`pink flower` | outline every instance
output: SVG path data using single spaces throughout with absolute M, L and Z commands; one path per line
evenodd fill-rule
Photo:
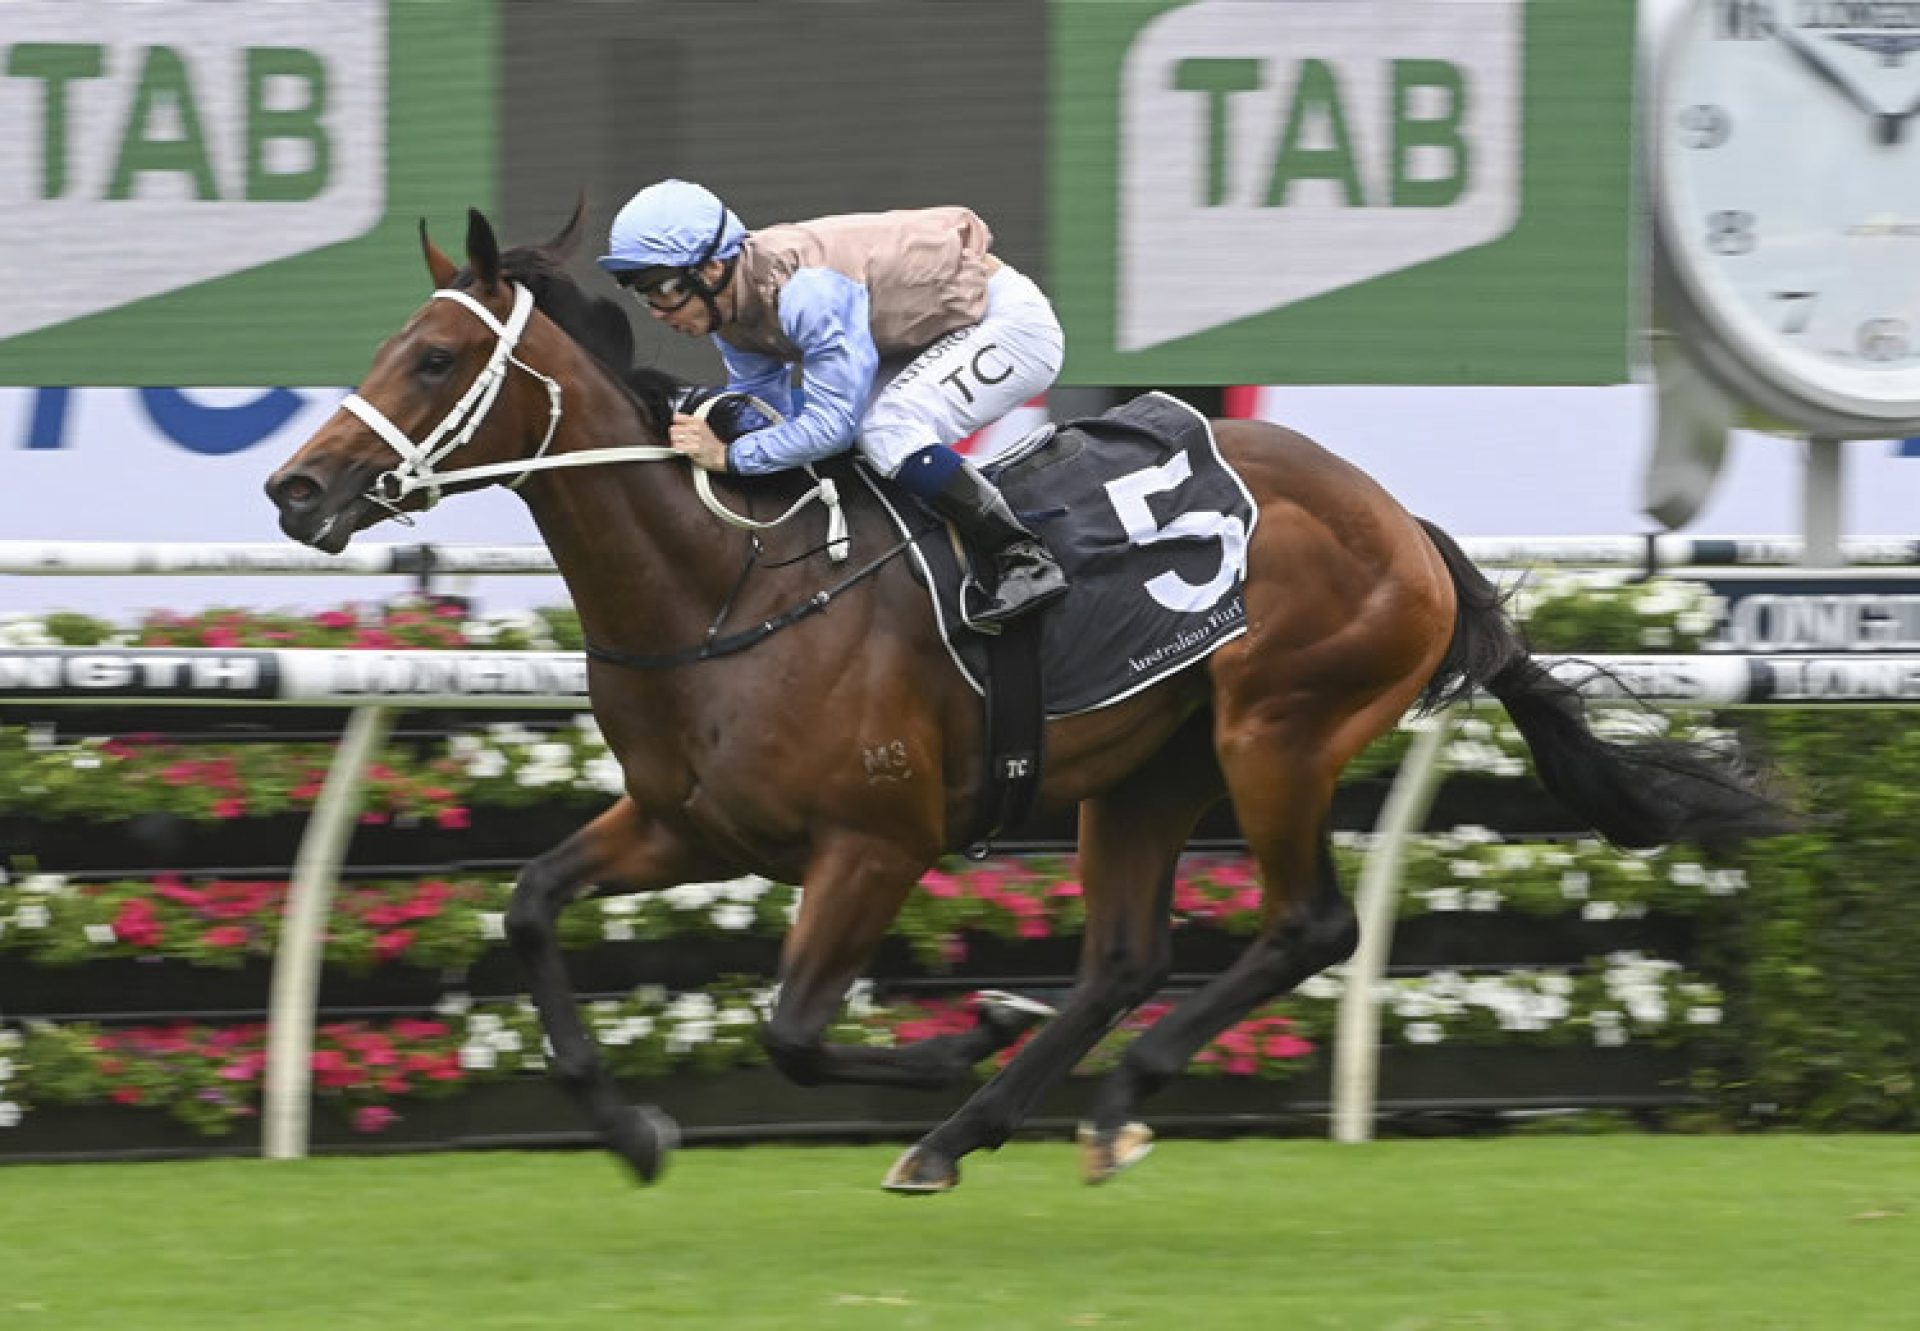
M 445 1022 L 415 1018 L 401 1018 L 394 1021 L 391 1027 L 391 1035 L 398 1040 L 421 1041 L 446 1038 L 450 1031 Z
M 366 1134 L 371 1134 L 383 1131 L 396 1121 L 398 1116 L 389 1108 L 383 1105 L 371 1105 L 358 1108 L 353 1117 L 353 1126 L 356 1131 Z
M 320 1049 L 313 1052 L 311 1062 L 314 1077 L 319 1086 L 325 1089 L 343 1089 L 354 1085 L 361 1080 L 360 1071 L 338 1050 Z
M 375 956 L 382 961 L 391 961 L 403 955 L 415 940 L 412 930 L 396 929 L 379 934 L 375 940 Z
M 143 898 L 132 898 L 122 904 L 112 925 L 116 938 L 130 946 L 146 948 L 157 947 L 162 940 L 163 932 L 158 922 L 153 903 Z
M 234 797 L 226 797 L 214 802 L 211 810 L 215 818 L 229 820 L 240 818 L 246 813 L 247 805 L 245 799 Z
M 440 811 L 436 816 L 436 821 L 441 828 L 451 830 L 466 830 L 470 825 L 468 810 L 463 807 L 456 806 Z
M 1294 1059 L 1307 1057 L 1315 1051 L 1312 1043 L 1293 1035 L 1278 1035 L 1268 1037 L 1262 1044 L 1261 1048 L 1266 1057 L 1273 1059 Z
M 249 938 L 248 931 L 240 926 L 232 925 L 224 925 L 206 931 L 201 938 L 202 943 L 212 948 L 234 949 L 245 947 Z
M 1051 931 L 1048 922 L 1042 917 L 1029 916 L 1020 920 L 1016 928 L 1017 936 L 1024 939 L 1036 939 L 1048 937 Z

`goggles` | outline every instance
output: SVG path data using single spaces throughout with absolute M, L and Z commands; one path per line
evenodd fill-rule
M 670 313 L 684 307 L 700 292 L 685 270 L 652 268 L 621 273 L 615 278 L 619 285 L 647 308 L 663 313 Z

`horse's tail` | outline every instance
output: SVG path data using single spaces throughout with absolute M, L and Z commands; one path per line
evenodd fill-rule
M 1424 708 L 1445 705 L 1481 686 L 1501 702 L 1527 743 L 1542 784 L 1574 813 L 1615 845 L 1641 849 L 1683 841 L 1715 845 L 1792 830 L 1793 819 L 1735 753 L 1708 743 L 1668 739 L 1616 742 L 1594 733 L 1576 689 L 1555 677 L 1532 657 L 1504 607 L 1505 598 L 1443 530 L 1423 519 L 1421 523 L 1448 568 L 1459 605 L 1449 650 L 1421 698 Z

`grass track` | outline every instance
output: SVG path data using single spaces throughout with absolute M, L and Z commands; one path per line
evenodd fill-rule
M 1694 1138 L 1629 1136 L 1385 1142 L 1361 1149 L 1297 1141 L 1165 1142 L 1143 1166 L 1104 1190 L 1079 1186 L 1068 1146 L 1023 1142 L 969 1162 L 963 1188 L 945 1198 L 896 1198 L 874 1187 L 897 1147 L 704 1149 L 681 1152 L 662 1187 L 633 1190 L 608 1159 L 588 1152 L 0 1168 L 0 1326 L 10 1331 L 494 1331 L 506 1328 L 1194 1328 L 1522 1329 L 1536 1331 L 1677 1328 L 1814 1331 L 1920 1327 L 1920 1139 L 1889 1137 Z

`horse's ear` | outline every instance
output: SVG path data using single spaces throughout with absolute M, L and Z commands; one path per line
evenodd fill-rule
M 491 225 L 479 210 L 470 208 L 468 216 L 467 251 L 468 262 L 478 285 L 489 289 L 497 285 L 501 275 L 501 255 L 498 241 Z
M 426 219 L 422 217 L 419 223 L 419 230 L 422 252 L 436 288 L 446 288 L 451 286 L 457 271 L 457 266 L 429 237 Z
M 581 238 L 587 206 L 587 197 L 583 188 L 578 194 L 574 211 L 559 233 L 542 248 L 559 263 L 563 264 L 570 259 Z

